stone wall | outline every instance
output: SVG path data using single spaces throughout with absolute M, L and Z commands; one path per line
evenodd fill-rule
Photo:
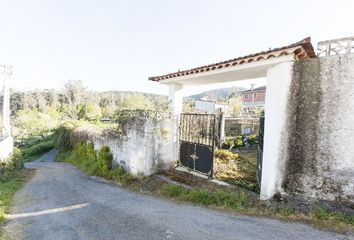
M 92 131 L 87 134 L 88 129 L 80 128 L 76 130 L 77 134 L 82 135 L 86 135 L 88 139 L 94 143 L 95 150 L 97 150 L 105 144 L 109 146 L 113 156 L 113 165 L 117 166 L 121 166 L 130 174 L 134 176 L 148 176 L 163 170 L 171 168 L 176 161 L 173 154 L 173 147 L 171 133 L 168 131 L 171 126 L 171 119 L 168 119 L 157 121 L 148 118 L 132 117 L 124 126 L 124 133 L 118 134 L 113 134 L 107 131 L 92 133 Z
M 340 201 L 354 205 L 354 54 L 349 55 L 335 56 L 298 61 L 294 63 L 293 77 L 288 104 L 287 123 L 283 136 L 286 143 L 281 153 L 285 161 L 281 165 L 281 177 L 278 188 L 286 194 L 294 196 L 306 197 L 329 201 Z

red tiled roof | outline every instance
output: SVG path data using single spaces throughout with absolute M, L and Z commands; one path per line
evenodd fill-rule
M 182 76 L 186 76 L 199 73 L 205 72 L 209 72 L 220 69 L 248 63 L 255 62 L 291 54 L 295 54 L 295 60 L 301 59 L 314 58 L 316 57 L 313 47 L 311 43 L 311 38 L 309 37 L 298 42 L 282 47 L 256 53 L 220 62 L 199 67 L 187 70 L 181 71 L 159 76 L 149 77 L 149 80 L 154 81 L 160 81 Z

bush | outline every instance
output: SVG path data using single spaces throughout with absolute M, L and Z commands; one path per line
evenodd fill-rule
M 104 176 L 105 175 L 112 169 L 112 163 L 113 157 L 108 146 L 107 145 L 103 145 L 99 151 L 97 161 L 98 159 L 98 167 L 100 172 L 99 174 Z
M 0 164 L 0 181 L 5 181 L 9 179 L 13 174 L 16 170 L 19 170 L 23 168 L 23 164 L 20 151 L 18 148 L 14 148 L 13 154 L 10 158 L 5 161 L 1 161 Z
M 56 140 L 56 144 L 55 144 L 58 149 L 69 150 L 73 149 L 76 143 L 74 135 L 74 131 L 72 127 L 64 126 L 60 126 L 60 127 L 56 129 L 55 134 Z
M 21 152 L 23 161 L 29 161 L 33 160 L 37 158 L 42 154 L 47 152 L 54 148 L 54 139 L 50 139 L 42 141 L 41 141 L 31 146 L 26 148 L 22 148 Z
M 256 143 L 257 137 L 255 134 L 253 134 L 249 136 L 248 136 L 247 140 L 248 138 L 248 142 L 250 145 L 254 145 Z
M 101 147 L 97 154 L 92 143 L 88 142 L 80 142 L 82 143 L 77 143 L 71 151 L 60 150 L 56 158 L 57 161 L 69 162 L 77 166 L 86 173 L 90 175 L 94 175 L 103 177 L 120 183 L 124 185 L 131 182 L 135 179 L 131 176 L 120 166 L 112 169 L 112 161 L 113 157 L 107 144 Z
M 219 159 L 223 161 L 230 161 L 235 160 L 237 159 L 239 155 L 228 150 L 215 150 L 214 153 L 214 157 Z
M 241 135 L 239 136 L 228 138 L 227 139 L 223 141 L 222 145 L 226 146 L 230 149 L 234 148 L 235 147 L 240 147 L 244 145 L 243 141 L 243 137 Z M 223 148 L 225 148 L 224 146 Z
M 91 175 L 96 175 L 99 173 L 99 169 L 97 159 L 97 155 L 96 151 L 95 151 L 92 143 L 82 142 L 77 144 L 74 148 L 71 157 L 70 155 L 69 161 L 73 163 L 83 170 L 84 171 Z

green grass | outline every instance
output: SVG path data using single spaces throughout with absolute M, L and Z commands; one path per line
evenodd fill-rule
M 26 179 L 26 176 L 24 170 L 17 170 L 13 172 L 12 172 L 11 176 L 7 176 L 6 180 L 0 181 L 0 226 L 5 219 L 5 216 L 11 204 L 12 198 L 14 193 L 21 188 L 21 187 L 24 183 Z M 0 230 L 0 239 L 2 239 L 1 227 Z
M 220 190 L 213 192 L 209 192 L 205 190 L 187 189 L 181 186 L 176 185 L 172 184 L 167 184 L 162 188 L 161 193 L 164 196 L 172 198 L 177 200 L 186 201 L 207 206 L 212 206 L 228 208 L 235 209 L 241 209 L 246 206 L 247 202 L 246 196 L 242 193 L 237 193 L 239 194 L 224 191 Z
M 23 162 L 27 162 L 32 161 L 40 157 L 40 156 L 54 148 L 54 140 L 53 138 L 49 138 L 44 140 L 36 142 L 32 145 L 26 146 L 27 147 L 22 147 L 20 148 Z
M 341 222 L 346 224 L 350 224 L 354 226 L 354 214 L 353 216 L 343 215 L 345 214 L 331 212 L 323 208 L 316 208 L 312 213 L 313 216 L 316 220 L 321 221 L 336 221 Z
M 99 176 L 113 181 L 122 185 L 127 185 L 136 179 L 131 176 L 121 167 L 111 168 L 112 157 L 109 153 L 109 148 L 103 146 L 97 154 L 92 145 L 90 144 L 80 144 L 76 146 L 72 151 L 68 150 L 59 150 L 59 151 L 56 157 L 56 161 L 63 162 L 67 162 L 72 164 L 76 166 L 89 175 Z
M 307 213 L 297 211 L 287 206 L 275 208 L 270 208 L 258 205 L 246 197 L 242 192 L 238 193 L 229 191 L 222 190 L 210 191 L 186 188 L 182 186 L 171 184 L 164 184 L 160 190 L 160 194 L 165 197 L 180 201 L 190 202 L 195 204 L 229 210 L 232 212 L 239 213 L 247 215 L 265 217 L 273 217 L 288 221 L 296 221 L 305 222 L 328 230 L 339 231 L 347 230 L 349 229 L 354 230 L 354 216 L 351 216 L 338 213 L 330 212 L 324 209 L 320 208 L 315 209 Z

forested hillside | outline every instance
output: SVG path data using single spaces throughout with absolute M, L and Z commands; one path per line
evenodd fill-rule
M 11 118 L 14 136 L 23 138 L 47 134 L 52 129 L 65 120 L 81 120 L 98 121 L 103 118 L 113 118 L 116 112 L 123 109 L 138 109 L 161 110 L 166 110 L 168 105 L 166 96 L 157 95 L 146 93 L 135 92 L 113 91 L 98 92 L 87 89 L 80 80 L 71 80 L 66 82 L 61 90 L 49 89 L 43 90 L 21 91 L 12 90 L 11 95 Z M 0 108 L 2 113 L 2 98 L 0 95 Z
M 223 102 L 228 102 L 230 98 L 237 96 L 241 93 L 239 92 L 246 90 L 245 88 L 237 87 L 231 87 L 227 88 L 224 88 L 211 90 L 203 92 L 202 93 L 190 96 L 187 98 L 194 100 L 199 100 L 203 98 L 214 101 Z
M 98 92 L 87 89 L 80 80 L 70 80 L 63 85 L 61 90 L 52 89 L 24 91 L 11 90 L 11 118 L 13 129 L 12 133 L 17 138 L 25 138 L 35 136 L 44 136 L 61 123 L 67 120 L 73 120 L 97 122 L 103 118 L 113 119 L 118 110 L 127 109 L 158 110 L 163 111 L 168 109 L 168 100 L 167 96 L 158 95 L 138 92 L 116 91 L 110 91 Z M 204 99 L 227 102 L 233 106 L 233 111 L 236 115 L 240 108 L 241 101 L 239 95 L 243 88 L 233 87 L 212 90 L 184 98 L 184 111 L 189 112 L 194 111 L 195 100 Z M 0 95 L 0 110 L 2 107 L 2 98 Z

